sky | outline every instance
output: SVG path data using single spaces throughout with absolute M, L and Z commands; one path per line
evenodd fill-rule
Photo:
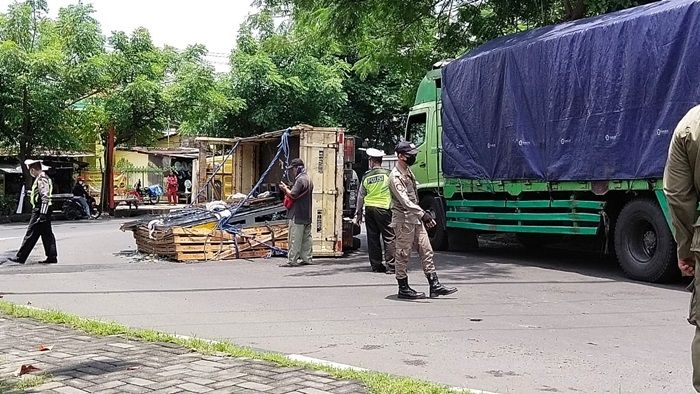
M 96 10 L 96 19 L 100 22 L 105 35 L 109 36 L 112 31 L 119 30 L 129 33 L 140 26 L 149 29 L 155 43 L 160 46 L 166 44 L 182 49 L 191 44 L 199 43 L 205 45 L 211 54 L 206 58 L 221 72 L 228 70 L 228 55 L 234 46 L 239 26 L 254 9 L 251 5 L 252 0 L 100 0 L 84 0 L 83 3 L 92 3 Z M 48 0 L 49 13 L 53 18 L 61 7 L 78 2 L 78 0 Z M 0 0 L 0 12 L 4 12 L 14 0 Z

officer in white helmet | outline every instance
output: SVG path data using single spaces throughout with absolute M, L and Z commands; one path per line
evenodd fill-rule
M 30 173 L 35 179 L 31 191 L 30 198 L 30 202 L 32 206 L 32 215 L 24 238 L 21 246 L 15 257 L 10 258 L 8 261 L 19 264 L 24 264 L 28 258 L 39 238 L 41 238 L 46 256 L 46 260 L 41 261 L 42 264 L 53 264 L 57 263 L 57 253 L 56 242 L 51 225 L 51 202 L 53 185 L 51 180 L 45 172 L 49 168 L 44 166 L 41 160 L 33 160 L 29 159 L 24 162 Z
M 389 184 L 390 171 L 382 167 L 382 160 L 385 153 L 379 149 L 370 148 L 365 151 L 369 157 L 369 169 L 365 174 L 360 184 L 356 209 L 355 222 L 359 224 L 364 220 L 367 232 L 367 241 L 371 268 L 375 272 L 385 272 L 391 274 L 395 274 L 394 257 L 394 230 L 391 226 L 392 217 L 391 206 L 392 199 Z M 384 249 L 382 252 L 382 244 L 380 237 L 383 242 Z

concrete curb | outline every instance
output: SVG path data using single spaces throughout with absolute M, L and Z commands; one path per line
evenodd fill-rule
M 302 362 L 315 365 L 325 366 L 342 370 L 371 371 L 367 369 L 353 366 L 315 358 L 296 354 L 280 354 L 292 361 Z M 483 394 L 500 394 L 498 393 L 468 388 L 456 387 L 451 387 L 450 390 L 456 393 Z M 187 340 L 196 340 L 212 344 L 223 343 L 221 341 L 176 334 L 172 334 L 168 333 L 168 334 L 180 339 Z M 27 308 L 38 311 L 48 312 L 49 310 L 33 306 L 34 305 L 20 305 Z M 253 349 L 263 352 L 271 352 L 265 350 L 257 349 Z

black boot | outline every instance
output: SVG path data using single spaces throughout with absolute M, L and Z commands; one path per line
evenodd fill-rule
M 408 277 L 403 279 L 397 279 L 399 285 L 398 296 L 399 299 L 425 299 L 425 293 L 415 291 L 409 286 L 408 281 Z
M 446 287 L 439 282 L 437 275 L 434 271 L 433 273 L 426 274 L 430 287 L 430 298 L 434 298 L 440 296 L 449 295 L 457 292 L 457 288 L 452 288 Z
M 8 261 L 15 264 L 25 264 L 25 261 L 22 260 L 18 257 L 11 257 L 6 260 Z
M 372 267 L 372 271 L 376 273 L 385 273 L 386 271 L 386 267 L 382 264 L 380 264 L 380 265 Z

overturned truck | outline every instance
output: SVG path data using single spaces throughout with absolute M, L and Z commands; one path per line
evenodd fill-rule
M 346 167 L 354 158 L 354 141 L 346 138 L 344 129 L 301 125 L 287 129 L 243 138 L 197 138 L 201 154 L 193 166 L 193 176 L 192 205 L 164 216 L 125 223 L 121 230 L 133 232 L 139 252 L 156 255 L 181 262 L 266 257 L 286 254 L 288 247 L 287 240 L 286 211 L 282 203 L 283 194 L 278 187 L 280 181 L 290 183 L 285 167 L 291 158 L 300 157 L 306 164 L 308 172 L 314 184 L 312 225 L 313 253 L 315 257 L 337 257 L 359 245 L 353 237 L 358 231 L 349 218 L 343 218 Z

